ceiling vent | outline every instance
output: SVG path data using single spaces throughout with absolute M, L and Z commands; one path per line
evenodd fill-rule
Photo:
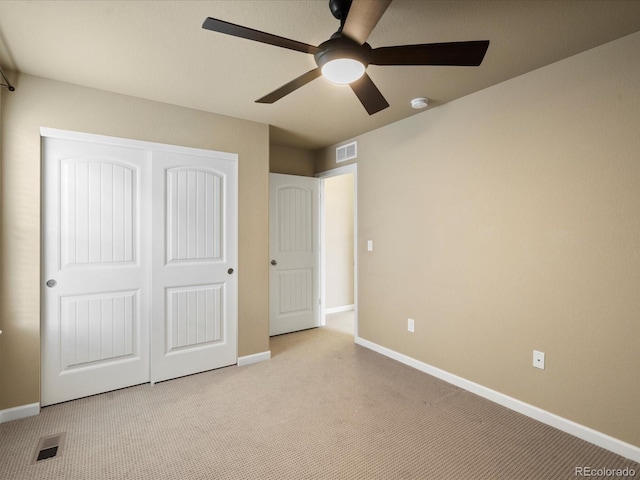
M 356 141 L 336 148 L 336 163 L 340 163 L 349 160 L 357 158 L 357 142 Z

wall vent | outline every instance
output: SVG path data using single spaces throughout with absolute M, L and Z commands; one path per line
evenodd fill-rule
M 356 141 L 336 148 L 336 163 L 338 163 L 357 158 L 357 142 Z

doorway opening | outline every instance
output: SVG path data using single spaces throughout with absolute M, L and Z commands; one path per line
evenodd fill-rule
M 316 175 L 321 181 L 322 200 L 321 205 L 321 295 L 322 301 L 321 324 L 358 337 L 357 318 L 357 165 L 353 164 L 324 172 Z

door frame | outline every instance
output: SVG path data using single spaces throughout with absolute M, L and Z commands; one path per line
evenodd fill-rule
M 326 291 L 325 284 L 326 280 L 325 263 L 326 252 L 325 235 L 325 184 L 324 179 L 343 175 L 352 174 L 354 179 L 353 232 L 354 240 L 353 244 L 354 268 L 353 288 L 354 292 L 354 338 L 359 337 L 358 324 L 358 229 L 358 188 L 357 163 L 347 165 L 320 172 L 313 176 L 321 180 L 320 191 L 321 191 L 320 214 L 320 230 L 321 240 L 320 245 L 321 249 L 320 256 L 321 306 L 320 315 L 321 325 L 326 325 Z

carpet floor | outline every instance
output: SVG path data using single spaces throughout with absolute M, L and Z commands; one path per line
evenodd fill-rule
M 233 366 L 156 384 L 146 384 L 43 408 L 40 415 L 0 425 L 0 480 L 73 480 L 320 479 L 505 479 L 530 480 L 576 478 L 576 467 L 634 469 L 640 479 L 640 465 L 354 344 L 348 315 L 332 315 L 326 327 L 271 338 L 272 360 L 242 367 Z M 66 439 L 59 456 L 32 464 L 39 438 L 66 431 Z

